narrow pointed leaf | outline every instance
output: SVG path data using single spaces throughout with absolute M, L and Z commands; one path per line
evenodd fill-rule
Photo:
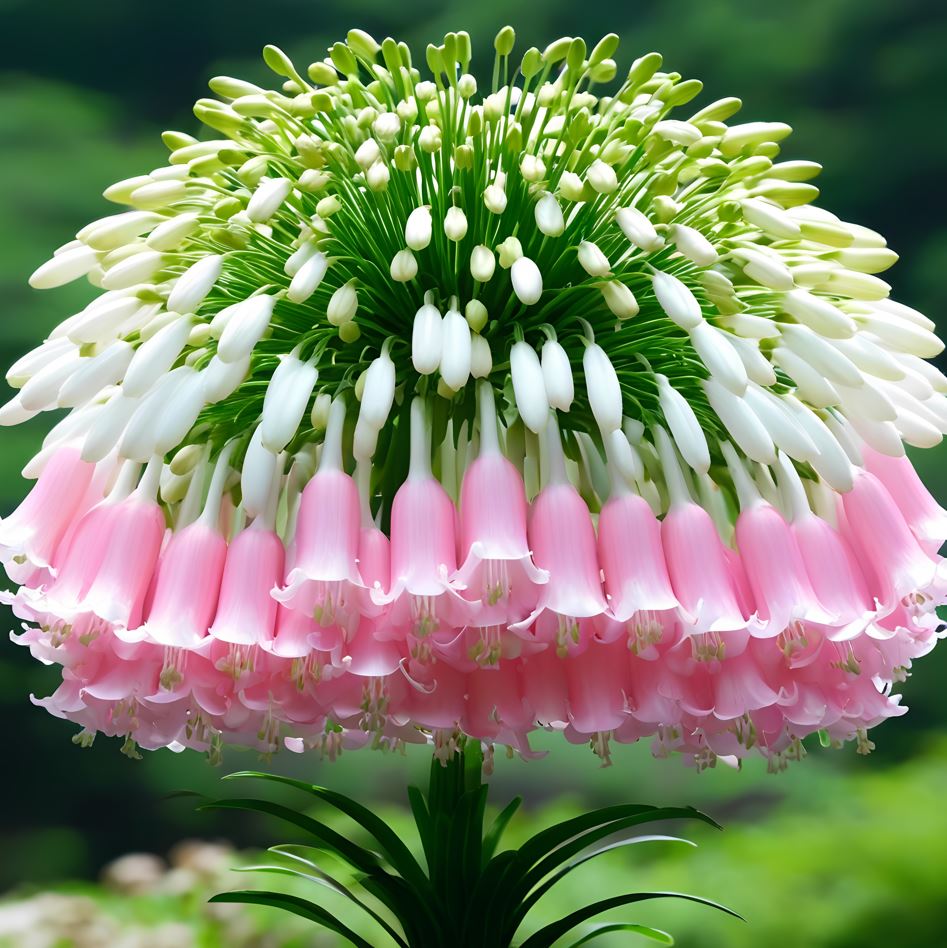
M 555 942 L 581 923 L 602 913 L 621 906 L 662 898 L 674 898 L 705 905 L 716 909 L 741 920 L 742 916 L 720 904 L 697 896 L 671 892 L 646 892 L 642 893 L 632 893 L 601 900 L 582 907 L 561 919 L 542 928 L 521 944 L 520 948 L 550 948 Z
M 228 903 L 265 905 L 286 911 L 318 924 L 342 936 L 358 948 L 378 948 L 336 919 L 331 913 L 314 903 L 298 897 L 274 892 L 245 890 L 217 894 L 208 901 L 215 903 Z
M 696 847 L 696 844 L 689 840 L 677 837 L 660 835 L 651 835 L 633 837 L 599 847 L 576 858 L 549 877 L 539 885 L 525 898 L 517 912 L 517 918 L 521 920 L 546 892 L 576 868 L 607 852 L 633 845 L 649 842 L 674 842 Z
M 270 801 L 242 798 L 220 800 L 200 807 L 200 809 L 230 809 L 254 811 L 280 818 L 302 830 L 320 841 L 328 848 L 336 852 L 355 868 L 366 873 L 376 873 L 383 870 L 377 855 L 353 843 L 337 832 L 319 821 L 298 812 L 288 807 Z
M 394 830 L 371 810 L 348 797 L 323 787 L 279 775 L 247 771 L 229 775 L 226 779 L 247 778 L 262 779 L 294 787 L 318 798 L 344 813 L 364 828 L 379 844 L 394 868 L 420 892 L 429 891 L 429 883 L 416 859 Z
M 291 867 L 275 866 L 268 866 L 241 868 L 240 872 L 257 870 L 261 871 L 280 872 L 297 876 L 326 887 L 344 897 L 370 916 L 400 945 L 407 948 L 407 944 L 401 935 L 397 933 L 381 915 L 355 895 L 350 888 L 324 871 L 315 863 L 301 855 L 294 853 L 286 848 L 274 847 L 270 850 L 286 858 L 297 861 L 312 871 L 306 872 Z
M 484 838 L 482 859 L 484 866 L 494 856 L 503 834 L 511 819 L 523 802 L 523 797 L 517 796 L 510 801 L 496 817 Z
M 579 948 L 602 935 L 620 932 L 628 932 L 637 934 L 663 945 L 675 945 L 674 939 L 668 932 L 650 927 L 631 923 L 611 923 L 598 926 L 575 942 L 568 948 Z

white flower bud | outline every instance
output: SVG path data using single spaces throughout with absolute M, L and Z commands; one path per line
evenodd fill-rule
M 447 210 L 444 222 L 444 230 L 447 237 L 453 241 L 461 241 L 467 233 L 468 225 L 466 216 L 461 208 L 457 207 L 452 207 Z
M 632 484 L 641 480 L 644 476 L 644 467 L 639 453 L 630 443 L 628 439 L 619 428 L 606 435 L 604 440 L 607 456 L 627 483 Z
M 159 252 L 151 250 L 143 250 L 125 258 L 116 263 L 107 270 L 101 280 L 102 287 L 109 290 L 116 290 L 128 288 L 147 281 L 151 278 L 163 267 L 165 260 L 164 256 Z
M 525 425 L 534 432 L 538 433 L 544 430 L 548 422 L 549 408 L 540 360 L 535 351 L 529 344 L 522 340 L 514 343 L 510 352 L 510 369 L 515 401 L 517 410 Z
M 316 396 L 310 416 L 310 421 L 312 426 L 315 431 L 322 432 L 326 429 L 328 422 L 332 401 L 331 397 L 328 393 L 324 392 Z
M 132 416 L 122 432 L 118 445 L 119 454 L 126 459 L 144 462 L 148 460 L 157 452 L 156 441 L 159 424 L 167 413 L 168 405 L 183 381 L 190 376 L 193 370 L 185 366 L 180 366 L 162 377 L 146 395 L 140 398 Z
M 441 361 L 443 333 L 442 318 L 436 307 L 426 302 L 416 313 L 413 326 L 412 339 L 412 362 L 416 371 L 422 375 L 429 375 L 438 369 Z
M 628 240 L 633 244 L 641 249 L 649 252 L 659 249 L 664 245 L 664 241 L 658 234 L 654 226 L 645 214 L 635 207 L 620 208 L 616 214 L 616 222 Z
M 609 310 L 619 319 L 626 319 L 635 316 L 639 311 L 638 303 L 632 291 L 624 284 L 616 280 L 603 283 L 600 288 Z
M 801 230 L 798 223 L 780 207 L 770 202 L 755 198 L 749 198 L 740 202 L 744 217 L 746 221 L 771 236 L 778 239 L 798 239 L 801 235 Z
M 554 195 L 549 192 L 544 192 L 537 202 L 535 209 L 535 218 L 537 227 L 541 233 L 547 236 L 557 237 L 561 235 L 565 228 L 563 213 Z
M 367 425 L 376 431 L 381 429 L 387 421 L 394 399 L 396 379 L 395 365 L 384 347 L 382 352 L 371 364 L 366 372 L 359 413 L 359 422 Z
M 216 282 L 220 275 L 223 263 L 223 257 L 217 253 L 202 258 L 188 268 L 178 279 L 171 290 L 166 305 L 169 311 L 185 314 L 195 312 Z
M 240 302 L 234 307 L 218 341 L 217 355 L 223 362 L 235 362 L 250 354 L 269 326 L 275 303 L 275 297 L 267 295 L 259 295 Z
M 471 338 L 471 376 L 476 379 L 485 378 L 489 376 L 493 368 L 492 355 L 487 339 L 478 334 L 473 334 Z
M 313 364 L 301 362 L 293 353 L 282 358 L 271 378 L 265 394 L 260 429 L 262 446 L 274 454 L 279 454 L 294 437 L 304 416 L 309 400 L 318 377 L 317 369 Z
M 744 123 L 732 126 L 726 129 L 721 140 L 720 147 L 722 154 L 726 157 L 732 157 L 738 154 L 746 147 L 760 144 L 764 142 L 777 142 L 791 133 L 792 127 L 783 123 L 758 121 Z
M 157 419 L 154 434 L 155 453 L 164 454 L 178 446 L 193 426 L 206 403 L 202 378 L 196 370 L 187 368 L 171 393 Z
M 339 327 L 351 321 L 357 312 L 358 304 L 358 298 L 354 280 L 350 280 L 334 291 L 327 307 L 327 318 L 329 323 L 334 326 Z
M 782 296 L 782 307 L 784 311 L 812 329 L 820 335 L 835 339 L 847 339 L 854 335 L 856 326 L 852 319 L 827 300 L 816 296 L 801 288 L 796 288 Z
M 29 420 L 37 415 L 38 411 L 25 409 L 22 405 L 19 392 L 14 397 L 7 401 L 0 409 L 0 426 L 12 426 L 17 425 Z
M 321 283 L 328 267 L 328 260 L 322 252 L 314 250 L 302 263 L 296 271 L 293 277 L 287 292 L 287 299 L 294 303 L 302 303 L 309 299 Z
M 155 228 L 146 239 L 146 245 L 157 251 L 169 251 L 175 249 L 199 227 L 199 215 L 195 213 L 184 213 L 166 220 Z
M 889 312 L 857 314 L 855 318 L 860 327 L 872 334 L 872 339 L 880 341 L 897 353 L 904 353 L 924 359 L 934 358 L 944 350 L 944 344 L 936 335 L 915 323 L 909 322 Z
M 63 384 L 58 393 L 57 401 L 59 406 L 71 408 L 83 404 L 95 396 L 104 388 L 120 381 L 128 368 L 135 351 L 132 345 L 125 341 L 118 341 L 91 358 L 82 360 L 78 368 Z
M 360 144 L 355 153 L 355 158 L 356 162 L 363 171 L 367 171 L 372 165 L 380 159 L 381 155 L 380 147 L 375 139 L 368 138 Z
M 863 273 L 852 270 L 839 268 L 832 270 L 828 280 L 828 287 L 830 291 L 839 295 L 849 296 L 854 299 L 874 302 L 883 300 L 888 296 L 891 290 L 891 286 L 879 278 L 867 273 Z
M 655 123 L 652 129 L 653 133 L 662 138 L 685 147 L 695 143 L 701 139 L 702 133 L 698 127 L 688 122 L 676 120 L 662 120 Z
M 127 203 L 139 208 L 157 208 L 167 206 L 184 198 L 187 192 L 184 181 L 171 179 L 161 180 L 154 180 L 150 178 L 147 182 L 136 188 L 130 195 Z
M 370 461 L 374 454 L 377 447 L 379 429 L 367 424 L 360 415 L 357 420 L 353 434 L 353 440 L 352 449 L 354 458 L 358 461 L 365 462 Z
M 135 397 L 143 395 L 157 382 L 159 378 L 169 371 L 184 347 L 193 324 L 188 318 L 178 318 L 169 323 L 157 332 L 136 350 L 125 374 L 122 390 L 126 396 Z
M 85 438 L 81 454 L 83 460 L 94 463 L 104 459 L 115 447 L 122 433 L 142 400 L 137 397 L 127 397 L 118 391 L 96 415 Z
M 595 243 L 588 241 L 581 241 L 578 248 L 578 259 L 580 264 L 589 275 L 595 277 L 605 277 L 611 274 L 610 263 L 605 255 Z
M 582 179 L 575 172 L 567 171 L 561 175 L 558 188 L 560 194 L 569 201 L 578 202 L 583 200 L 585 189 Z
M 719 256 L 716 250 L 709 240 L 699 231 L 686 225 L 676 224 L 670 226 L 670 238 L 674 243 L 681 254 L 699 266 L 709 266 L 717 262 Z
M 809 363 L 833 383 L 839 383 L 853 388 L 863 385 L 865 380 L 855 364 L 827 340 L 804 325 L 786 324 L 781 327 L 786 345 L 801 358 Z
M 473 250 L 471 254 L 470 265 L 471 276 L 476 280 L 484 283 L 489 281 L 492 277 L 495 271 L 496 261 L 493 251 L 488 247 L 484 245 L 478 245 Z
M 19 394 L 20 405 L 27 411 L 44 411 L 54 406 L 61 386 L 67 381 L 80 365 L 80 357 L 77 349 L 71 349 L 44 366 L 25 383 Z
M 744 397 L 747 404 L 760 420 L 778 448 L 792 458 L 801 462 L 811 461 L 817 453 L 815 445 L 797 421 L 783 399 L 762 386 L 750 385 Z
M 253 193 L 246 209 L 247 216 L 252 223 L 265 223 L 273 216 L 289 195 L 292 189 L 292 182 L 288 179 L 280 177 L 262 181 Z
M 366 183 L 369 189 L 373 192 L 383 192 L 387 187 L 390 180 L 390 170 L 387 164 L 381 160 L 371 165 L 366 173 Z
M 535 155 L 527 154 L 522 157 L 520 164 L 520 171 L 523 178 L 528 182 L 534 183 L 542 180 L 546 172 L 546 168 L 542 159 Z
M 391 278 L 397 282 L 406 283 L 414 279 L 418 271 L 418 263 L 413 253 L 407 249 L 403 249 L 396 254 L 393 258 L 390 267 Z
M 545 390 L 549 405 L 557 410 L 568 412 L 574 399 L 574 383 L 571 365 L 568 355 L 558 341 L 548 340 L 544 343 L 541 353 L 541 365 Z
M 465 318 L 458 310 L 452 308 L 444 315 L 442 327 L 443 337 L 440 370 L 441 377 L 450 388 L 456 391 L 465 385 L 470 375 L 471 357 L 471 335 L 470 328 Z
M 613 167 L 600 159 L 596 159 L 589 167 L 587 173 L 587 179 L 590 185 L 598 194 L 612 194 L 618 187 L 617 175 Z
M 81 318 L 71 327 L 67 335 L 69 340 L 78 344 L 89 344 L 100 343 L 114 337 L 124 324 L 144 308 L 135 296 L 113 296 L 107 299 L 103 297 L 91 304 L 80 314 Z
M 418 141 L 421 148 L 425 153 L 432 154 L 440 150 L 442 139 L 440 129 L 433 125 L 426 125 L 421 130 Z
M 757 250 L 743 248 L 739 248 L 732 251 L 732 256 L 740 261 L 744 273 L 752 279 L 764 286 L 774 289 L 788 291 L 793 289 L 794 283 L 791 271 L 781 261 L 770 255 Z
M 669 319 L 682 328 L 689 331 L 703 321 L 701 307 L 691 290 L 679 279 L 671 274 L 658 271 L 653 274 L 652 281 L 655 294 L 659 304 Z
M 590 407 L 593 415 L 603 434 L 607 434 L 622 427 L 623 403 L 620 383 L 611 361 L 601 347 L 596 344 L 587 345 L 583 358 L 583 368 Z
M 749 458 L 763 464 L 774 464 L 776 460 L 776 452 L 772 439 L 763 424 L 744 399 L 727 390 L 712 379 L 707 379 L 702 383 L 711 406 L 735 442 Z
M 543 287 L 542 276 L 536 264 L 529 258 L 521 256 L 512 264 L 510 272 L 513 289 L 520 302 L 526 305 L 535 304 L 541 298 Z
M 77 236 L 79 240 L 96 250 L 107 251 L 115 249 L 131 241 L 136 237 L 149 230 L 162 221 L 161 216 L 149 211 L 132 211 L 106 217 L 92 223 L 80 230 Z
M 20 387 L 31 377 L 44 367 L 68 352 L 72 351 L 76 347 L 68 339 L 62 338 L 48 340 L 19 358 L 6 373 L 6 380 L 13 387 Z
M 212 404 L 220 401 L 232 394 L 246 377 L 249 371 L 251 356 L 248 352 L 243 358 L 230 362 L 225 362 L 215 355 L 201 373 L 204 395 L 207 402 Z
M 294 277 L 305 262 L 318 252 L 316 243 L 307 239 L 288 257 L 284 265 L 284 273 L 290 277 Z
M 473 332 L 477 333 L 481 332 L 488 322 L 488 312 L 485 305 L 479 299 L 470 299 L 466 305 L 464 314 L 469 326 Z
M 485 188 L 483 196 L 485 205 L 489 211 L 495 214 L 502 214 L 507 205 L 507 197 L 503 186 L 497 183 L 492 183 Z
M 690 404 L 684 396 L 670 385 L 669 381 L 664 375 L 658 374 L 656 380 L 658 385 L 659 403 L 671 434 L 678 449 L 687 464 L 700 473 L 705 473 L 709 470 L 710 462 L 709 450 L 703 430 Z
M 386 112 L 380 114 L 375 120 L 373 124 L 373 130 L 378 139 L 384 142 L 391 142 L 397 137 L 401 129 L 401 119 L 397 112 Z
M 689 330 L 690 340 L 699 357 L 713 378 L 730 391 L 737 395 L 743 395 L 746 390 L 748 380 L 745 367 L 737 352 L 722 333 L 712 326 L 702 321 Z
M 249 516 L 255 517 L 265 513 L 268 508 L 274 479 L 277 475 L 278 463 L 277 455 L 265 448 L 262 443 L 262 423 L 256 429 L 251 437 L 246 452 L 241 473 L 241 489 L 243 506 Z
M 407 220 L 405 227 L 405 242 L 408 248 L 415 251 L 423 250 L 429 245 L 432 235 L 432 221 L 430 207 L 425 205 L 413 210 Z
M 499 252 L 499 261 L 502 268 L 509 269 L 517 259 L 523 256 L 522 246 L 520 242 L 516 237 L 511 235 L 504 240 L 497 248 Z

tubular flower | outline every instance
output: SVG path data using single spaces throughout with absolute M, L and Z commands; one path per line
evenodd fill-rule
M 85 730 L 125 737 L 127 747 L 193 746 L 217 755 L 225 743 L 323 750 L 431 739 L 440 747 L 455 731 L 527 751 L 530 730 L 554 727 L 607 757 L 608 742 L 653 738 L 656 755 L 678 751 L 702 765 L 758 752 L 777 768 L 801 755 L 807 735 L 870 749 L 867 729 L 903 711 L 893 687 L 938 638 L 947 516 L 922 486 L 902 446 L 931 447 L 947 432 L 947 378 L 926 361 L 944 348 L 924 315 L 893 301 L 879 273 L 896 260 L 880 235 L 816 206 L 818 164 L 778 159 L 788 125 L 734 121 L 739 99 L 689 106 L 701 84 L 661 70 L 657 53 L 636 61 L 614 94 L 600 99 L 589 89 L 617 65 L 574 39 L 513 59 L 508 29 L 497 44 L 497 82 L 478 100 L 467 33 L 428 48 L 428 78 L 403 45 L 356 31 L 303 72 L 272 46 L 263 57 L 280 78 L 274 91 L 219 77 L 194 111 L 215 138 L 165 132 L 169 164 L 104 192 L 122 211 L 90 224 L 32 275 L 37 289 L 85 277 L 102 293 L 8 371 L 15 395 L 0 411 L 0 424 L 16 424 L 46 410 L 68 409 L 24 473 L 39 480 L 20 508 L 0 523 L 0 558 L 18 588 L 6 596 L 25 627 L 14 639 L 64 671 L 61 687 L 39 703 Z

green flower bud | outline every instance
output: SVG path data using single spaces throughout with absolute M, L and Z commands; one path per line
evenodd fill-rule
M 515 32 L 512 26 L 506 25 L 496 35 L 494 42 L 494 47 L 498 55 L 503 56 L 508 56 L 511 52 L 515 44 Z

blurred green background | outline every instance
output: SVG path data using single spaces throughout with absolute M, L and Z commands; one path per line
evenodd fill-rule
M 481 76 L 491 65 L 493 33 L 507 20 L 517 28 L 521 50 L 569 33 L 595 40 L 609 30 L 621 34 L 620 64 L 652 48 L 663 52 L 667 66 L 706 83 L 700 104 L 722 95 L 741 95 L 746 119 L 783 119 L 797 128 L 784 154 L 823 162 L 823 205 L 884 233 L 903 260 L 888 274 L 897 298 L 940 320 L 947 247 L 944 174 L 947 169 L 947 6 L 935 0 L 797 0 L 780 4 L 734 0 L 609 2 L 565 0 L 478 1 L 296 0 L 131 3 L 118 0 L 0 0 L 0 362 L 7 366 L 92 295 L 83 285 L 40 294 L 27 288 L 28 274 L 89 220 L 117 210 L 99 197 L 108 183 L 165 163 L 159 132 L 167 127 L 198 132 L 189 106 L 216 73 L 266 80 L 259 52 L 265 43 L 276 43 L 305 65 L 353 26 L 407 40 L 417 52 L 451 28 L 472 33 Z M 689 908 L 638 912 L 638 920 L 667 922 L 684 945 L 862 946 L 947 944 L 947 710 L 941 696 L 947 676 L 947 646 L 922 661 L 903 689 L 912 712 L 877 729 L 872 757 L 813 749 L 808 760 L 782 776 L 768 776 L 760 764 L 698 776 L 675 761 L 652 761 L 646 748 L 618 748 L 613 769 L 602 771 L 589 751 L 547 741 L 554 753 L 536 762 L 497 761 L 496 800 L 521 791 L 534 822 L 566 809 L 619 800 L 697 804 L 728 824 L 723 836 L 700 835 L 700 852 L 606 857 L 605 870 L 590 869 L 564 898 L 621 890 L 630 871 L 639 884 L 693 891 L 724 901 L 749 917 L 746 927 Z M 184 836 L 226 837 L 242 848 L 270 841 L 273 826 L 195 814 L 186 801 L 164 799 L 177 787 L 215 792 L 219 773 L 198 757 L 163 751 L 131 762 L 106 740 L 85 751 L 69 743 L 72 727 L 29 705 L 28 693 L 48 694 L 58 677 L 9 644 L 0 650 L 0 761 L 0 891 L 95 878 L 106 862 L 133 849 L 163 853 Z M 396 758 L 365 752 L 330 765 L 311 758 L 276 759 L 270 765 L 391 806 L 401 804 L 406 777 L 426 767 L 424 752 Z M 37 448 L 44 426 L 33 423 L 0 434 L 0 513 L 10 511 L 28 487 L 17 472 Z M 936 494 L 947 499 L 946 451 L 938 448 L 914 459 Z M 288 933 L 264 944 L 333 944 L 311 940 L 292 941 Z M 257 762 L 232 753 L 225 770 Z M 199 944 L 228 944 L 218 932 Z M 4 609 L 7 628 L 17 621 Z

